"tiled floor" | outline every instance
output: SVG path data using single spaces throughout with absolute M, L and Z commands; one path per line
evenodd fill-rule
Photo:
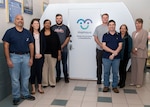
M 144 86 L 141 88 L 137 88 L 133 86 L 129 86 L 130 77 L 130 73 L 128 71 L 126 87 L 122 89 L 119 89 L 120 93 L 114 93 L 111 89 L 109 92 L 105 93 L 102 92 L 103 87 L 103 83 L 102 85 L 98 85 L 97 86 L 96 81 L 75 80 L 70 80 L 70 83 L 68 84 L 64 83 L 63 79 L 59 82 L 55 88 L 48 87 L 44 89 L 45 93 L 43 94 L 39 94 L 38 91 L 35 95 L 36 99 L 35 101 L 27 101 L 25 100 L 21 102 L 18 106 L 13 106 L 12 104 L 12 100 L 11 96 L 7 97 L 7 98 L 0 102 L 0 107 L 150 107 L 150 74 L 149 72 L 145 73 L 145 75 Z

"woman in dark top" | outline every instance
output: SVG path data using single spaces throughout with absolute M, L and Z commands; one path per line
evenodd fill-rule
M 119 69 L 120 80 L 118 86 L 120 86 L 120 88 L 121 88 L 125 87 L 126 75 L 126 69 L 128 62 L 129 61 L 132 48 L 132 40 L 129 34 L 128 33 L 128 29 L 126 25 L 124 24 L 123 23 L 120 27 L 120 33 L 123 40 L 123 43 L 121 53 L 121 57 Z
M 41 32 L 41 34 L 45 37 L 46 45 L 46 49 L 44 54 L 45 58 L 43 69 L 43 75 L 42 73 L 43 78 L 42 83 L 43 87 L 47 87 L 49 84 L 51 87 L 55 87 L 56 83 L 56 78 L 55 71 L 56 73 L 55 68 L 57 59 L 57 57 L 59 61 L 61 58 L 61 47 L 58 35 L 51 29 L 51 21 L 47 19 L 44 22 L 44 27 Z
M 34 38 L 34 55 L 33 64 L 31 68 L 31 74 L 30 81 L 32 85 L 32 89 L 31 94 L 35 94 L 36 90 L 35 87 L 35 78 L 37 77 L 38 88 L 38 92 L 42 94 L 43 93 L 44 93 L 43 89 L 42 88 L 41 81 L 42 83 L 42 71 L 44 60 L 44 59 L 45 43 L 43 35 L 40 34 L 40 28 L 39 19 L 36 19 L 36 18 L 32 20 L 30 26 L 30 30 Z

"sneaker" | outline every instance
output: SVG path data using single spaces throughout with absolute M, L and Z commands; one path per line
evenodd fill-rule
M 109 90 L 109 88 L 108 87 L 104 87 L 103 90 L 103 92 L 108 92 Z
M 13 99 L 13 105 L 18 105 L 20 101 L 19 99 Z
M 119 90 L 117 88 L 113 88 L 113 90 L 115 93 L 119 93 Z
M 24 96 L 23 99 L 27 100 L 31 100 L 31 101 L 35 100 L 35 97 L 30 95 L 26 96 Z

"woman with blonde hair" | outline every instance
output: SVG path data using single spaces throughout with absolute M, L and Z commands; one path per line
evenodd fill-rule
M 136 28 L 136 32 L 135 30 L 132 34 L 133 45 L 131 57 L 131 84 L 130 84 L 131 86 L 136 85 L 137 88 L 139 88 L 143 85 L 144 69 L 147 56 L 148 58 L 148 54 L 147 43 L 148 33 L 147 31 L 143 29 L 143 19 L 139 18 L 137 20 L 136 18 L 135 24 Z

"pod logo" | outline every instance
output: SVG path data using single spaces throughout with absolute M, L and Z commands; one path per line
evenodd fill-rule
M 90 24 L 92 23 L 92 20 L 90 19 L 85 19 L 87 20 L 82 19 L 78 19 L 77 24 L 80 24 L 80 28 L 84 30 L 88 29 Z

